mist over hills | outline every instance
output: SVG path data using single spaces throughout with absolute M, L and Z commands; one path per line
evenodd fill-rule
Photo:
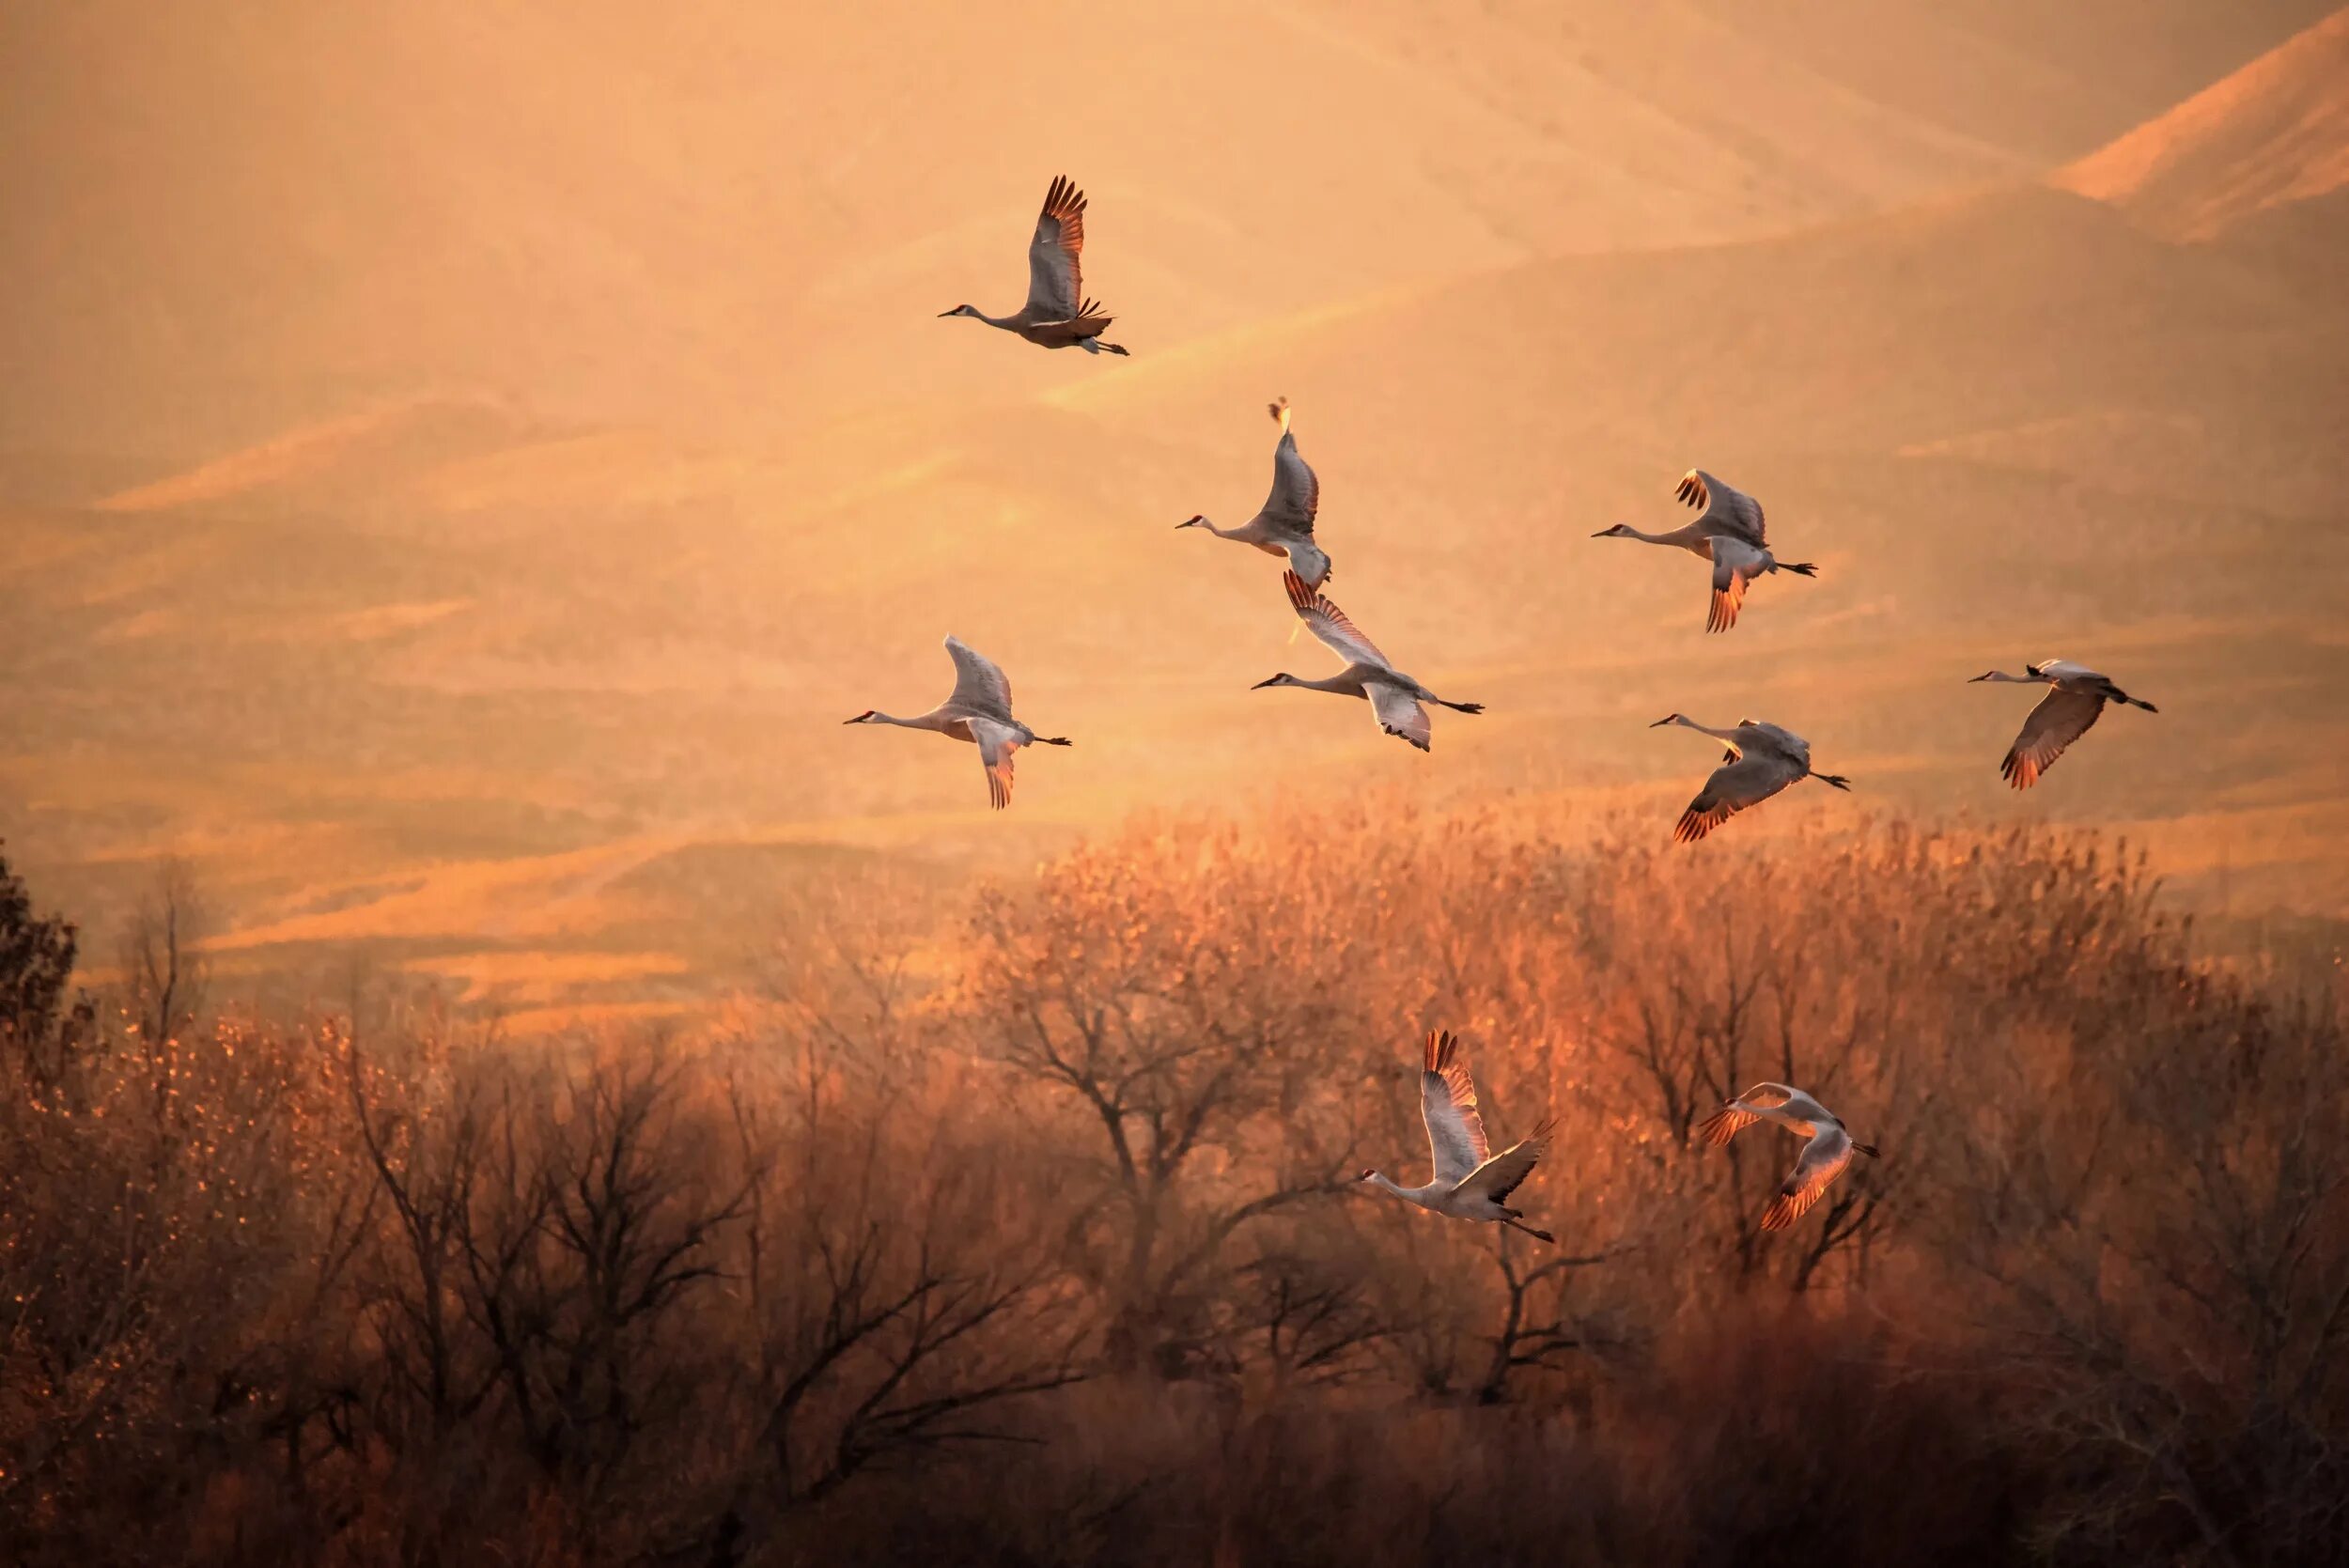
M 2333 584 L 2309 563 L 2339 538 L 2349 310 L 2327 269 L 2349 231 L 2328 176 L 2339 142 L 2273 127 L 2339 125 L 2338 17 L 2264 54 L 2315 9 L 2161 6 L 2173 48 L 2105 70 L 2092 23 L 2122 8 L 1974 5 L 1855 26 L 1846 8 L 1624 7 L 1570 22 L 1508 6 L 1438 37 L 1400 6 L 1127 20 L 1055 98 L 940 62 L 983 56 L 1005 18 L 774 23 L 644 38 L 614 11 L 337 13 L 253 5 L 217 29 L 182 13 L 128 41 L 104 10 L 0 21 L 5 58 L 105 56 L 117 114 L 56 70 L 0 106 L 0 170 L 56 220 L 0 235 L 8 383 L 0 390 L 0 658 L 12 674 L 0 784 L 10 857 L 97 927 L 127 907 L 162 852 L 186 856 L 216 902 L 223 968 L 295 986 L 355 954 L 517 1011 L 692 1006 L 743 971 L 776 889 L 848 865 L 1009 865 L 1138 808 L 1371 785 L 1433 798 L 1504 789 L 1537 811 L 1672 810 L 1708 760 L 1641 727 L 1668 709 L 1788 722 L 1878 806 L 2120 822 L 2152 845 L 2183 893 L 2238 913 L 2349 908 L 2337 768 L 2349 739 Z M 1346 705 L 1247 685 L 1326 658 L 1291 630 L 1268 562 L 1170 526 L 1196 510 L 1236 523 L 1263 499 L 1279 393 L 1321 478 L 1335 598 L 1411 670 L 1491 705 L 1412 756 Z M 1113 367 L 1037 353 L 935 310 L 1011 297 L 1028 206 L 1064 163 L 1094 192 L 1086 261 L 1137 354 Z M 1672 483 L 1696 463 L 1763 496 L 1781 554 L 1821 563 L 1819 581 L 1766 580 L 1729 637 L 1704 639 L 1703 570 L 1683 556 L 1587 536 L 1612 520 L 1672 526 Z M 1026 713 L 1080 748 L 1024 759 L 1014 811 L 987 820 L 968 751 L 839 725 L 866 706 L 914 711 L 944 693 L 948 630 L 1003 662 Z M 1999 789 L 1995 766 L 2029 704 L 1963 679 L 2058 652 L 2111 669 L 2164 710 L 2110 719 L 2029 797 Z M 900 145 L 916 98 L 986 130 L 965 147 Z M 1791 795 L 1736 832 L 1849 808 Z

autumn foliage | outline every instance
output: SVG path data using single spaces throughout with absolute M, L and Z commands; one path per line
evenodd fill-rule
M 0 1560 L 17 1562 L 710 1564 L 897 1560 L 1049 1563 L 1814 1560 L 1823 1537 L 1847 1560 L 2295 1563 L 2331 1556 L 2349 1518 L 2349 1112 L 2334 991 L 2198 952 L 2136 862 L 2090 835 L 1874 826 L 1674 847 L 1645 827 L 1534 831 L 1521 810 L 1432 815 L 1373 800 L 1348 815 L 1148 822 L 932 917 L 850 888 L 794 908 L 763 991 L 697 1035 L 517 1043 L 421 1008 L 292 1020 L 69 1008 L 53 976 L 18 976 L 0 1072 Z M 1498 1141 L 1557 1116 L 1560 1152 L 1517 1196 L 1559 1245 L 1434 1219 L 1357 1184 L 1365 1166 L 1420 1180 L 1416 1040 L 1435 1025 L 1459 1031 Z M 1795 1144 L 1766 1125 L 1710 1150 L 1688 1133 L 1725 1095 L 1764 1078 L 1803 1084 L 1878 1146 L 1789 1234 L 1757 1229 Z

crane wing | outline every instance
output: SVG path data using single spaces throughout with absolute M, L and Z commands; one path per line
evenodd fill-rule
M 1716 769 L 1676 823 L 1673 835 L 1676 842 L 1691 843 L 1700 840 L 1738 812 L 1755 805 L 1786 788 L 1801 775 L 1787 758 L 1757 751 Z
M 1021 743 L 1018 733 L 1007 726 L 984 718 L 969 721 L 973 739 L 977 742 L 987 776 L 991 808 L 999 811 L 1007 807 L 1012 795 L 1014 780 L 1014 757 Z
M 1031 286 L 1026 309 L 1029 319 L 1035 322 L 1064 321 L 1079 317 L 1082 302 L 1081 255 L 1083 244 L 1083 216 L 1088 199 L 1065 177 L 1056 177 L 1048 190 L 1030 247 Z
M 1677 498 L 1692 507 L 1701 508 L 1699 525 L 1709 533 L 1734 535 L 1758 547 L 1766 545 L 1766 526 L 1763 509 L 1755 499 L 1702 471 L 1692 469 L 1683 475 L 1676 492 Z
M 1712 540 L 1712 595 L 1706 628 L 1708 632 L 1724 631 L 1735 626 L 1749 584 L 1760 573 L 1764 557 L 1742 538 L 1722 536 Z
M 1422 703 L 1408 691 L 1383 682 L 1372 681 L 1365 686 L 1375 715 L 1384 733 L 1397 736 L 1423 752 L 1431 750 L 1432 727 L 1429 714 Z
M 1794 1092 L 1783 1085 L 1765 1081 L 1752 1087 L 1723 1107 L 1697 1127 L 1696 1132 L 1703 1141 L 1715 1146 L 1727 1144 L 1737 1132 L 1760 1120 L 1760 1110 L 1776 1109 L 1790 1103 Z
M 1782 1183 L 1761 1220 L 1764 1231 L 1785 1230 L 1798 1220 L 1851 1162 L 1854 1151 L 1849 1134 L 1841 1126 L 1831 1123 L 1822 1126 L 1804 1147 L 1792 1172 Z
M 1293 431 L 1284 429 L 1276 446 L 1272 486 L 1261 515 L 1291 532 L 1311 537 L 1317 513 L 1319 486 L 1316 474 L 1298 451 Z
M 950 634 L 943 644 L 957 667 L 957 680 L 947 705 L 998 717 L 1006 722 L 1011 719 L 1012 694 L 1007 678 L 995 663 Z
M 1423 1077 L 1423 1111 L 1430 1143 L 1435 1181 L 1455 1186 L 1487 1159 L 1489 1151 L 1473 1085 L 1465 1063 L 1458 1059 L 1458 1038 L 1447 1031 L 1431 1031 L 1426 1038 Z
M 2015 790 L 2027 789 L 2078 738 L 2095 723 L 2106 703 L 2102 696 L 2052 688 L 2030 712 L 2001 765 L 2001 773 Z
M 1457 1184 L 1456 1191 L 1471 1195 L 1481 1193 L 1496 1203 L 1504 1203 L 1548 1153 L 1554 1138 L 1555 1123 L 1545 1118 L 1531 1137 L 1486 1159 Z
M 1717 1146 L 1727 1144 L 1736 1133 L 1761 1120 L 1757 1113 L 1733 1104 L 1722 1107 L 1696 1128 L 1697 1135 L 1705 1143 Z
M 1330 598 L 1309 586 L 1293 571 L 1284 574 L 1283 581 L 1292 606 L 1309 629 L 1321 643 L 1349 661 L 1368 664 L 1382 669 L 1392 669 L 1391 662 Z

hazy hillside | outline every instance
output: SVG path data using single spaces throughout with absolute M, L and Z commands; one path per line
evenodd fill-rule
M 630 4 L 486 8 L 458 0 L 324 8 L 283 0 L 169 8 L 110 0 L 0 14 L 0 181 L 16 219 L 0 237 L 0 449 L 187 457 L 257 441 L 378 399 L 495 393 L 552 417 L 752 425 L 924 392 L 1042 391 L 1075 367 L 1004 361 L 976 328 L 930 318 L 964 299 L 1000 309 L 1020 286 L 1018 245 L 1046 179 L 1066 168 L 1095 192 L 1093 277 L 1144 354 L 1380 287 L 1553 254 L 1707 241 L 1785 229 L 1971 182 L 2027 177 L 2115 134 L 2307 22 L 2318 7 L 2095 6 L 2049 21 L 2023 0 L 1818 9 L 1699 3 L 1462 8 L 1209 1 L 1174 8 L 1107 8 L 1040 0 L 974 8 L 880 5 L 825 14 L 742 6 L 654 27 Z M 2123 22 L 2154 46 L 2116 68 L 2108 29 Z
M 480 209 L 429 210 L 442 258 L 390 333 L 378 297 L 427 207 L 284 229 L 323 248 L 278 252 L 211 228 L 221 250 L 70 313 L 10 312 L 10 333 L 88 328 L 86 357 L 3 393 L 88 442 L 0 466 L 0 659 L 15 676 L 0 747 L 0 825 L 15 860 L 107 931 L 168 852 L 189 858 L 215 903 L 223 967 L 306 987 L 350 961 L 408 970 L 511 1009 L 690 1006 L 744 971 L 787 890 L 847 865 L 1006 865 L 1141 808 L 1396 784 L 1433 794 L 1504 792 L 1544 815 L 1631 808 L 1664 825 L 1710 761 L 1703 748 L 1644 728 L 1667 710 L 1787 722 L 1861 793 L 1781 800 L 1738 835 L 1876 805 L 2129 825 L 2203 908 L 2349 910 L 2337 758 L 2349 752 L 2348 656 L 2318 551 L 2339 527 L 2349 306 L 2325 279 L 2337 200 L 2262 212 L 2213 245 L 2175 245 L 2107 205 L 2026 179 L 1859 211 L 2009 162 L 1964 93 L 1916 116 L 1861 91 L 1875 56 L 1851 39 L 1682 6 L 1593 35 L 1504 7 L 1442 45 L 1394 115 L 1520 116 L 1518 186 L 1606 190 L 1570 113 L 1703 98 L 1682 78 L 1630 70 L 1641 38 L 1726 59 L 1772 39 L 1799 81 L 1838 83 L 1811 158 L 1780 115 L 1767 150 L 1690 109 L 1680 169 L 1770 168 L 1732 223 L 1765 236 L 1606 253 L 1540 201 L 1434 210 L 1493 168 L 1399 166 L 1377 215 L 1403 253 L 1362 242 L 1345 195 L 1283 176 L 1246 116 L 1208 116 L 1192 142 L 1104 110 L 1097 252 L 1146 351 L 1114 366 L 1036 353 L 935 309 L 1013 287 L 1032 151 L 911 202 L 915 165 L 783 159 L 731 140 L 705 178 L 672 187 L 694 154 L 582 95 L 538 140 L 507 136 L 514 95 L 425 96 L 396 137 L 385 104 L 343 116 L 400 168 L 484 179 Z M 1270 562 L 1171 525 L 1196 511 L 1237 523 L 1265 494 L 1275 393 L 1294 398 L 1301 446 L 1320 472 L 1336 598 L 1408 669 L 1491 712 L 1440 718 L 1433 758 L 1379 737 L 1355 704 L 1248 686 L 1328 659 L 1292 632 Z M 1672 482 L 1697 462 L 1762 494 L 1781 552 L 1822 572 L 1760 583 L 1736 631 L 1706 639 L 1703 569 L 1685 556 L 1588 536 L 1613 520 L 1673 525 Z M 838 722 L 866 706 L 918 712 L 946 691 L 949 630 L 1002 660 L 1030 718 L 1079 746 L 1023 758 L 1015 810 L 990 818 L 969 751 Z M 2164 708 L 2112 716 L 2030 796 L 2000 789 L 1995 768 L 2030 699 L 1964 678 L 2057 653 L 2105 665 Z M 883 70 L 848 50 L 805 98 L 694 34 L 641 52 L 642 114 L 682 137 L 676 91 L 721 120 L 755 103 L 801 116 Z M 152 51 L 155 91 L 257 71 L 251 106 L 318 89 L 287 63 L 360 45 L 254 23 Z M 2017 101 L 2089 74 L 2086 43 L 1991 6 L 1930 23 L 1960 64 L 2029 56 Z M 1339 61 L 1300 92 L 1372 92 L 1411 28 L 1379 11 L 1265 21 L 1279 44 Z M 1178 286 L 1170 192 L 1207 225 L 1219 157 L 1248 172 L 1281 259 L 1229 242 Z M 875 237 L 888 210 L 970 210 L 949 240 L 837 256 L 780 216 L 822 210 Z M 510 162 L 603 142 L 630 155 L 599 179 L 494 185 Z M 2016 132 L 2046 144 L 2160 74 L 2142 62 Z M 465 53 L 557 46 L 523 22 L 443 15 Z M 238 308 L 196 311 L 202 339 L 153 330 L 247 267 L 271 273 Z M 333 180 L 268 186 L 259 163 L 246 209 L 356 200 Z M 65 275 L 14 231 L 0 251 L 32 297 Z M 599 282 L 577 272 L 624 215 L 644 244 Z M 733 313 L 752 294 L 799 309 L 817 297 L 873 324 Z M 778 269 L 748 269 L 725 235 L 767 213 Z M 878 183 L 848 201 L 782 190 L 854 165 Z M 699 398 L 757 365 L 776 384 L 714 415 Z M 194 429 L 244 425 L 267 406 L 305 411 L 173 458 Z M 629 35 L 584 23 L 559 40 L 604 63 Z M 166 404 L 204 370 L 223 379 L 192 425 Z M 128 242 L 102 201 L 80 214 L 97 255 Z M 594 335 L 530 337 L 595 300 Z M 789 391 L 838 363 L 838 408 Z M 734 296 L 678 292 L 675 269 L 708 269 Z M 411 385 L 400 357 L 481 370 Z M 302 378 L 310 363 L 371 367 L 334 388 Z M 295 137 L 270 146 L 288 164 L 334 155 Z
M 2332 15 L 2165 114 L 2058 173 L 2057 183 L 2120 207 L 2151 230 L 2177 240 L 2209 240 L 2230 232 L 2256 215 L 2327 195 L 2349 184 L 2349 9 Z

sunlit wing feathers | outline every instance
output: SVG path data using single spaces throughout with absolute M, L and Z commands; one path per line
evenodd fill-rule
M 2002 762 L 2001 773 L 2016 790 L 2030 787 L 2047 768 L 2095 723 L 2106 703 L 2102 696 L 2052 688 L 2029 715 L 2015 742 Z
M 1458 1039 L 1448 1032 L 1433 1031 L 1427 1035 L 1423 1078 L 1423 1111 L 1430 1143 L 1435 1181 L 1446 1184 L 1458 1184 L 1487 1159 L 1489 1151 L 1473 1085 L 1465 1063 L 1458 1059 Z
M 1030 247 L 1031 285 L 1026 312 L 1031 319 L 1041 322 L 1066 320 L 1093 313 L 1083 301 L 1080 257 L 1083 243 L 1083 217 L 1087 198 L 1065 177 L 1056 177 L 1048 190 Z
M 1756 1112 L 1727 1104 L 1697 1126 L 1696 1133 L 1704 1143 L 1717 1146 L 1727 1144 L 1736 1133 L 1761 1120 Z
M 978 744 L 988 784 L 990 806 L 997 810 L 1004 809 L 1011 800 L 1014 781 L 1014 757 L 1021 743 L 1016 732 L 981 717 L 969 722 L 973 738 Z
M 1762 565 L 1761 555 L 1738 539 L 1720 536 L 1712 542 L 1712 593 L 1706 626 L 1707 632 L 1726 631 L 1735 624 L 1748 587 Z
M 1854 1150 L 1850 1136 L 1841 1126 L 1830 1123 L 1821 1126 L 1805 1146 L 1794 1169 L 1765 1213 L 1760 1227 L 1766 1232 L 1787 1229 L 1799 1219 L 1852 1161 Z
M 1265 515 L 1291 531 L 1311 536 L 1317 513 L 1319 491 L 1317 475 L 1298 451 L 1293 431 L 1285 427 L 1275 448 L 1273 483 L 1263 510 Z
M 1013 697 L 1007 678 L 997 665 L 953 636 L 947 636 L 943 644 L 957 667 L 957 680 L 947 705 L 1010 720 Z
M 1503 1203 L 1526 1179 L 1548 1151 L 1554 1135 L 1554 1123 L 1546 1119 L 1530 1137 L 1484 1161 L 1458 1183 L 1457 1190 L 1466 1193 L 1482 1193 L 1497 1203 Z
M 1712 530 L 1737 535 L 1757 547 L 1766 545 L 1766 525 L 1762 506 L 1755 499 L 1702 471 L 1692 469 L 1683 475 L 1676 492 L 1678 499 L 1701 511 L 1699 521 Z
M 1694 842 L 1705 836 L 1738 812 L 1752 806 L 1785 789 L 1802 776 L 1803 769 L 1789 757 L 1755 751 L 1716 769 L 1676 824 L 1673 835 L 1676 842 Z
M 1423 752 L 1431 750 L 1432 727 L 1430 717 L 1424 706 L 1411 694 L 1394 686 L 1376 681 L 1367 684 L 1366 691 L 1376 717 L 1384 732 L 1400 737 Z
M 1284 573 L 1283 582 L 1292 606 L 1311 632 L 1328 647 L 1348 660 L 1392 670 L 1391 662 L 1328 597 L 1307 586 L 1294 571 Z

